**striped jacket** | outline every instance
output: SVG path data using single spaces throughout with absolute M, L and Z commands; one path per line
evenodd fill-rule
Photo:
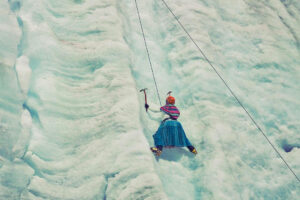
M 178 109 L 175 105 L 169 104 L 167 104 L 163 106 L 160 109 L 160 110 L 168 115 L 173 119 L 177 120 L 178 116 L 179 118 L 180 113 Z

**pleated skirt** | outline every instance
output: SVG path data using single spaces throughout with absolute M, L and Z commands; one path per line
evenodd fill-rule
M 172 147 L 182 147 L 191 146 L 191 144 L 186 135 L 182 126 L 180 122 L 173 120 L 168 120 L 166 121 L 161 123 L 161 124 L 157 131 L 153 136 L 155 146 Z

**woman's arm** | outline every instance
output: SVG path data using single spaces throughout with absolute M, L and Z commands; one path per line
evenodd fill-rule
M 160 111 L 160 107 L 156 105 L 153 105 L 149 106 L 147 114 L 148 114 L 149 118 L 153 120 L 158 121 L 160 122 L 163 118 L 164 117 L 164 113 Z
M 155 104 L 155 106 L 150 106 L 152 107 L 149 106 L 148 110 L 154 113 L 160 113 L 161 112 L 159 106 L 158 108 Z

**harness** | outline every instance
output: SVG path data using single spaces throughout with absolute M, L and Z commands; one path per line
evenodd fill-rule
M 163 123 L 168 120 L 172 120 L 176 121 L 178 120 L 170 117 L 163 119 L 162 122 Z

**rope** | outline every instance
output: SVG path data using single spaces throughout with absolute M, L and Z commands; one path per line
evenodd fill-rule
M 157 84 L 154 73 L 151 60 L 150 57 L 149 51 L 148 48 L 146 41 L 144 32 L 141 19 L 140 14 L 138 7 L 137 1 L 135 0 L 135 3 L 137 11 L 138 16 L 141 29 L 143 37 L 146 50 L 148 58 L 148 59 L 152 73 L 153 79 L 155 84 L 158 100 L 159 100 L 160 106 L 162 106 L 159 93 L 158 90 Z
M 264 132 L 260 127 L 241 102 L 229 86 L 209 60 L 201 49 L 197 44 L 179 20 L 178 18 L 173 12 L 164 0 L 161 0 L 176 20 L 181 27 L 185 32 L 205 59 L 209 64 L 215 72 L 225 85 L 232 95 L 243 109 L 249 117 L 256 127 L 262 134 L 274 150 L 277 154 L 280 157 L 287 167 L 295 177 L 298 181 L 300 184 L 300 179 L 285 160 L 276 148 L 271 142 L 268 138 Z

